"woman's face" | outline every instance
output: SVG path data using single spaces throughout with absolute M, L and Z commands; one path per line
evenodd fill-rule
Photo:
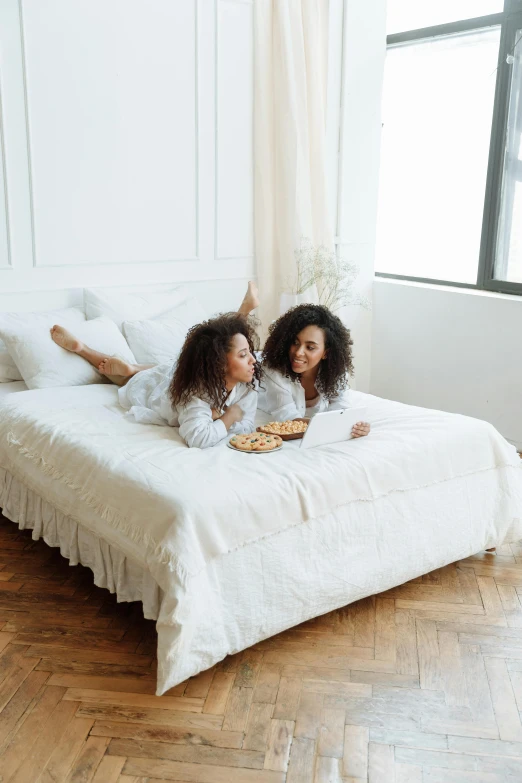
M 245 336 L 241 334 L 236 334 L 232 339 L 227 357 L 226 384 L 228 389 L 232 388 L 238 383 L 247 383 L 251 382 L 254 374 L 254 367 L 256 363 L 256 359 L 250 351 L 249 345 Z
M 317 367 L 322 359 L 326 357 L 327 353 L 325 346 L 324 332 L 321 328 L 314 325 L 310 325 L 301 330 L 296 337 L 289 349 L 289 358 L 293 372 L 300 374 L 312 370 Z

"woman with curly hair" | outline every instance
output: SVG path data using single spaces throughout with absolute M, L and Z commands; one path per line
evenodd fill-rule
M 170 399 L 178 414 L 180 435 L 188 445 L 203 448 L 213 446 L 225 438 L 229 433 L 238 434 L 252 432 L 255 428 L 255 416 L 257 405 L 257 391 L 260 375 L 260 367 L 254 355 L 257 344 L 257 336 L 252 325 L 247 318 L 237 313 L 228 313 L 196 325 L 189 330 L 176 364 L 168 390 Z
M 277 421 L 313 416 L 319 412 L 350 407 L 348 374 L 353 371 L 352 354 L 352 340 L 349 332 L 340 319 L 324 306 L 311 304 L 302 304 L 292 308 L 271 324 L 263 352 L 263 380 L 258 406 Z M 352 430 L 353 438 L 369 434 L 370 424 L 359 421 Z
M 251 305 L 248 292 L 238 312 L 223 314 L 195 326 L 189 330 L 176 362 L 156 366 L 144 365 L 131 365 L 117 358 L 98 353 L 82 343 L 61 326 L 54 326 L 51 332 L 52 339 L 64 348 L 80 355 L 121 388 L 118 393 L 120 404 L 140 423 L 179 426 L 181 436 L 189 447 L 205 448 L 216 445 L 230 433 L 237 434 L 251 432 L 255 427 L 254 419 L 257 406 L 257 388 L 260 376 L 260 368 L 254 354 L 259 342 L 253 325 L 247 316 Z

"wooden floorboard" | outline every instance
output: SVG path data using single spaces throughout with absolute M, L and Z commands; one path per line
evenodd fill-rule
M 480 553 L 379 595 L 368 598 L 268 639 L 156 697 L 155 623 L 144 620 L 140 604 L 117 604 L 114 596 L 94 586 L 91 571 L 80 566 L 71 568 L 59 554 L 0 516 L 0 780 L 5 783 L 140 783 L 163 781 L 194 783 L 514 783 L 522 780 L 522 543 L 504 546 L 496 554 Z

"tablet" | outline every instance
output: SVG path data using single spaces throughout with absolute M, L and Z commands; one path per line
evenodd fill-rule
M 361 421 L 365 421 L 366 411 L 366 407 L 357 407 L 323 412 L 319 413 L 312 417 L 303 438 L 301 442 L 301 448 L 308 448 L 340 442 L 352 438 L 351 432 L 354 424 Z

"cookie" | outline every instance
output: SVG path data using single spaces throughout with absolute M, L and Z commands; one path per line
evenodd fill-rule
M 272 450 L 278 446 L 275 440 L 265 437 L 264 439 L 261 434 L 260 434 L 259 442 L 255 444 L 254 450 L 259 451 L 268 451 Z
M 253 451 L 252 447 L 253 443 L 251 441 L 252 439 L 248 436 L 236 436 L 230 440 L 230 445 L 237 449 L 244 451 Z
M 260 431 L 268 434 L 289 435 L 304 433 L 308 427 L 308 423 L 303 421 L 289 420 L 281 422 L 270 422 L 262 427 Z
M 257 442 L 253 444 L 252 449 L 256 451 L 268 451 L 273 450 L 280 447 L 282 443 L 282 439 L 278 436 L 270 435 L 271 434 L 257 433 Z
M 233 447 L 242 451 L 270 451 L 280 447 L 282 444 L 282 439 L 274 435 L 255 432 L 244 435 L 237 435 L 230 439 L 229 443 Z

